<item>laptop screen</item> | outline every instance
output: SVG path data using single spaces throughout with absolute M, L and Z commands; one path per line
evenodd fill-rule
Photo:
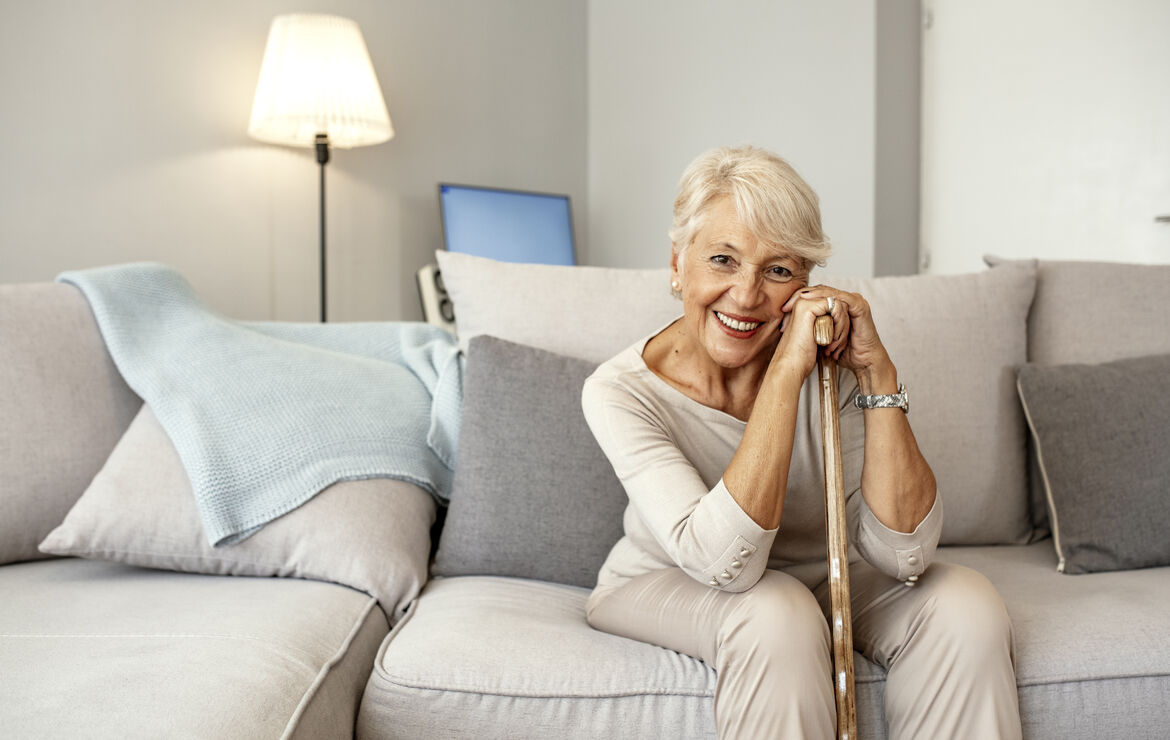
M 565 265 L 576 264 L 569 195 L 562 195 L 457 185 L 439 184 L 440 206 L 446 250 L 504 261 Z

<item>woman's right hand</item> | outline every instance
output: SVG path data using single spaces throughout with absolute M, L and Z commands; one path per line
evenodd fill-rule
M 810 374 L 816 365 L 818 353 L 818 346 L 815 340 L 815 321 L 820 316 L 830 314 L 826 300 L 801 300 L 804 290 L 793 295 L 782 309 L 786 313 L 780 325 L 781 336 L 773 357 L 773 363 L 779 363 L 797 373 L 802 381 Z M 840 327 L 847 332 L 848 326 Z

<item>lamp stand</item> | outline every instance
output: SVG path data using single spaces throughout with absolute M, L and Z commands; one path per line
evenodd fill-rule
M 320 320 L 323 324 L 327 321 L 326 284 L 326 225 L 325 202 L 325 166 L 330 158 L 328 134 L 320 133 L 315 136 L 316 159 L 319 165 L 320 177 L 319 191 L 320 195 L 319 215 L 320 233 Z

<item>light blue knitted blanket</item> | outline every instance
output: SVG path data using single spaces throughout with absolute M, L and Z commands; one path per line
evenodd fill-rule
M 147 402 L 174 443 L 192 484 L 206 535 L 212 545 L 236 543 L 337 481 L 381 477 L 404 479 L 419 485 L 443 502 L 448 500 L 457 445 L 462 383 L 462 358 L 450 333 L 426 324 L 400 322 L 320 324 L 233 321 L 210 311 L 181 276 L 163 265 L 140 263 L 61 273 L 56 279 L 77 286 L 89 301 L 107 347 L 127 384 Z

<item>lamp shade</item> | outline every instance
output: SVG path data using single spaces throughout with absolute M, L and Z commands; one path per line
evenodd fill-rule
M 315 14 L 278 15 L 271 25 L 254 100 L 248 132 L 252 137 L 265 142 L 293 146 L 312 147 L 317 134 L 328 134 L 330 146 L 345 148 L 381 143 L 394 136 L 389 114 L 362 35 L 356 21 L 336 16 Z

